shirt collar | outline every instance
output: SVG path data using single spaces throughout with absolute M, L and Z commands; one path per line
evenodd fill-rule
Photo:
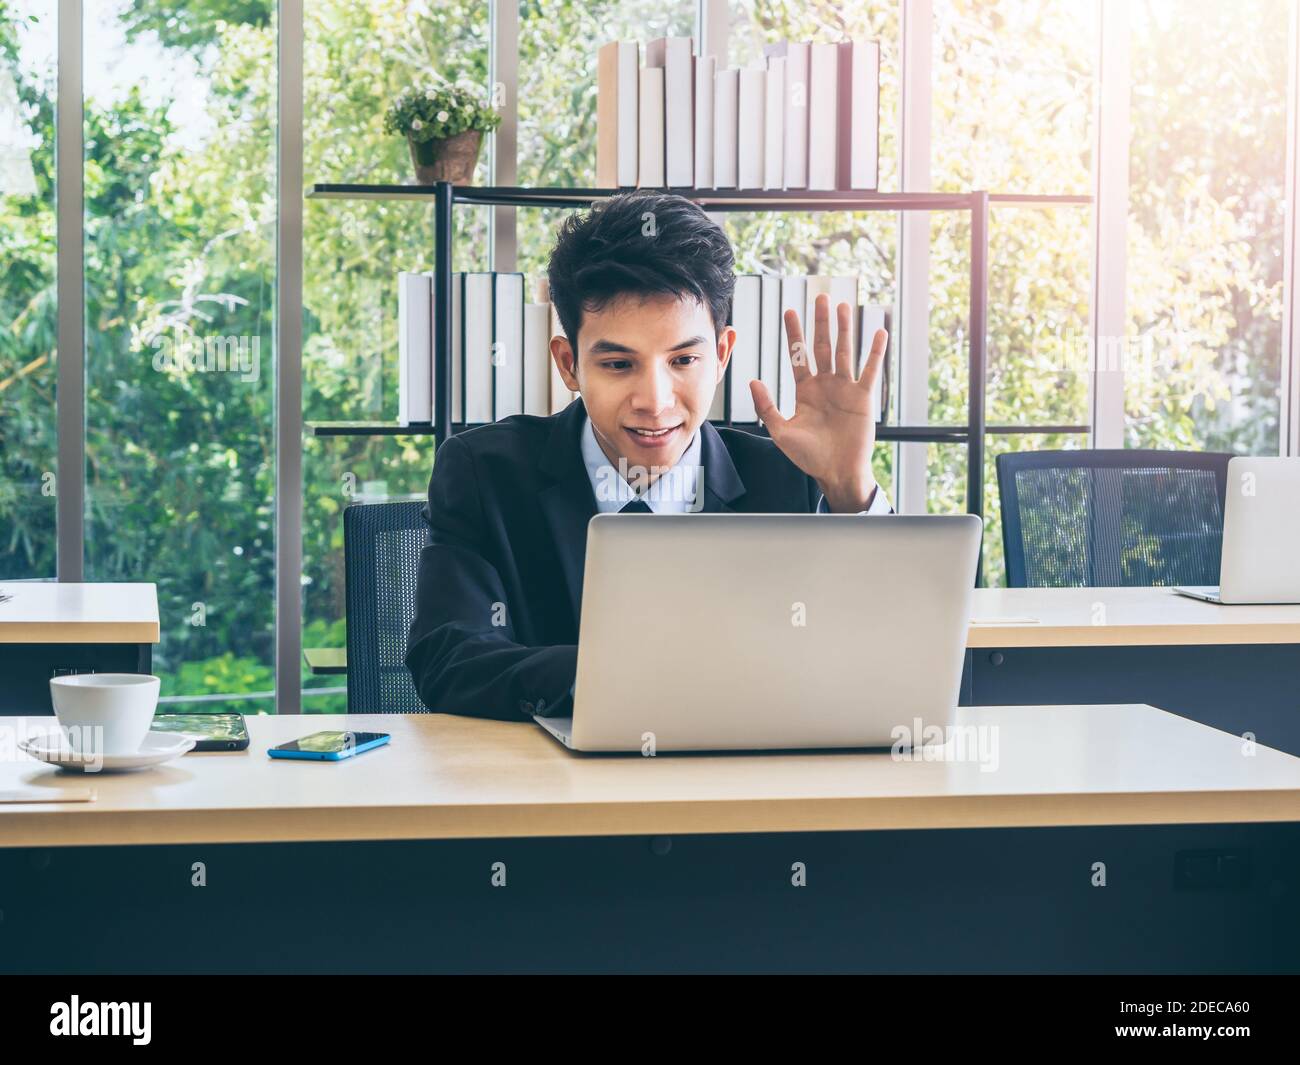
M 699 490 L 702 485 L 701 438 L 698 429 L 690 443 L 672 468 L 659 476 L 642 497 L 651 511 L 657 514 L 695 512 L 703 508 Z M 596 439 L 590 418 L 584 415 L 581 439 L 581 450 L 599 513 L 618 512 L 628 502 L 637 497 L 636 491 L 619 468 L 610 463 Z M 627 470 L 633 481 L 640 481 L 636 467 Z

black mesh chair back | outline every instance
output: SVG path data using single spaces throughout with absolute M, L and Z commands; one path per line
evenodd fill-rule
M 346 581 L 348 712 L 353 713 L 412 713 L 428 711 L 419 698 L 404 662 L 409 630 L 415 611 L 417 573 L 428 530 L 419 500 L 377 503 L 353 503 L 344 509 L 344 538 Z
M 1117 449 L 1009 453 L 997 457 L 1007 584 L 1011 587 L 1103 587 L 1219 584 L 1228 454 Z

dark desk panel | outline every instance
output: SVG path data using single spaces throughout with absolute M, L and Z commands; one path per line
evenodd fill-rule
M 0 715 L 53 715 L 48 680 L 59 673 L 109 672 L 152 673 L 152 645 L 120 643 L 104 644 L 26 644 L 0 643 Z
M 1300 972 L 1300 824 L 1287 823 L 824 833 L 40 849 L 0 851 L 0 969 L 13 973 L 56 972 L 935 972 L 1225 973 Z M 208 887 L 191 887 L 194 862 L 205 862 Z M 1098 862 L 1105 863 L 1106 887 L 1092 886 Z M 793 886 L 795 863 L 802 863 L 807 886 Z
M 1256 742 L 1300 756 L 1300 645 L 1288 644 L 1234 645 L 1154 646 L 1031 647 L 983 648 L 967 650 L 962 705 L 988 706 L 1003 705 L 1146 703 L 1236 735 L 1252 733 Z

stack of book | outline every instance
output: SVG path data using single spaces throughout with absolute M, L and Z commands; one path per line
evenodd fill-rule
M 839 343 L 837 305 L 842 302 L 855 309 L 850 318 L 849 350 L 854 353 L 854 374 L 861 374 L 877 330 L 884 329 L 892 334 L 892 308 L 882 304 L 857 304 L 858 278 L 850 276 L 825 276 L 748 274 L 737 276 L 731 323 L 738 333 L 728 372 L 729 413 L 731 422 L 746 423 L 758 420 L 748 382 L 755 378 L 764 383 L 782 415 L 790 417 L 795 411 L 795 384 L 784 317 L 785 311 L 794 308 L 799 314 L 809 368 L 815 373 L 815 364 L 811 349 L 816 295 L 829 295 L 832 349 Z M 883 422 L 888 409 L 888 351 L 872 395 L 876 422 Z
M 551 336 L 564 334 L 550 302 L 525 302 L 524 274 L 499 272 L 460 272 L 453 274 L 451 371 L 452 421 L 457 424 L 490 422 L 516 414 L 548 415 L 565 407 L 573 398 L 553 364 L 549 348 Z M 431 274 L 404 272 L 399 275 L 399 425 L 432 425 L 437 404 L 433 370 L 434 309 Z
M 547 415 L 561 411 L 574 397 L 562 380 L 550 354 L 550 338 L 564 333 L 543 285 L 537 302 L 525 302 L 525 285 L 522 273 L 460 272 L 453 274 L 451 367 L 452 419 L 456 425 L 486 423 L 516 414 Z M 748 381 L 763 380 L 782 414 L 789 417 L 795 409 L 794 377 L 783 316 L 788 307 L 799 311 L 807 345 L 811 348 L 815 296 L 826 292 L 831 299 L 832 344 L 838 342 L 837 304 L 843 301 L 856 309 L 851 319 L 850 349 L 855 353 L 854 373 L 860 373 L 877 329 L 890 327 L 891 310 L 883 305 L 857 305 L 857 277 L 791 276 L 738 274 L 730 323 L 738 333 L 726 379 L 715 395 L 709 418 L 739 423 L 758 421 Z M 399 425 L 433 425 L 437 403 L 433 369 L 434 306 L 431 274 L 404 272 L 399 275 Z M 888 397 L 887 372 L 880 373 L 875 392 L 876 421 L 883 421 Z
M 695 54 L 690 37 L 652 39 L 646 46 L 643 65 L 638 41 L 614 41 L 600 47 L 597 60 L 597 187 L 682 187 L 700 189 L 744 189 L 875 190 L 878 186 L 879 80 L 880 50 L 878 41 L 858 40 L 829 43 L 782 43 L 766 46 L 763 58 L 742 69 L 719 69 L 716 57 Z

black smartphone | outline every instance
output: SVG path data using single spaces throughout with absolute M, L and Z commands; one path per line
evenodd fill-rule
M 235 713 L 157 713 L 151 725 L 151 730 L 192 735 L 197 738 L 195 751 L 225 751 L 246 750 L 249 745 L 249 736 L 243 714 Z

